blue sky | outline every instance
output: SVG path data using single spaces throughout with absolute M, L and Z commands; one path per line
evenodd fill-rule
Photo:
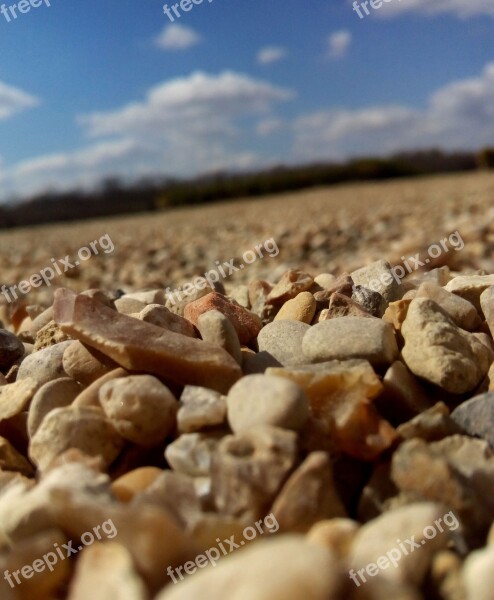
M 494 143 L 494 3 L 486 0 L 391 0 L 361 20 L 347 0 L 205 0 L 171 22 L 159 0 L 52 0 L 8 22 L 0 12 L 0 199 L 77 185 L 90 186 L 110 175 L 130 178 L 153 174 L 189 176 L 221 169 L 253 169 L 283 163 L 341 159 L 362 154 L 385 154 L 398 150 L 438 146 L 446 149 L 473 148 Z

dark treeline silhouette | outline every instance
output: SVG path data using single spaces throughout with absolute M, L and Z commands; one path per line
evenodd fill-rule
M 195 205 L 230 199 L 293 191 L 305 188 L 355 181 L 378 180 L 442 173 L 467 171 L 479 168 L 494 168 L 494 149 L 485 149 L 476 154 L 467 152 L 446 153 L 439 150 L 433 150 L 399 153 L 387 158 L 360 158 L 351 160 L 343 164 L 324 163 L 301 166 L 282 166 L 259 172 L 244 174 L 219 173 L 187 180 L 165 178 L 143 179 L 131 184 L 124 184 L 116 178 L 106 179 L 95 191 L 75 190 L 64 192 L 47 192 L 19 202 L 13 202 L 0 206 L 0 228 L 4 228 L 60 221 L 72 221 L 114 215 L 159 210 L 178 206 Z

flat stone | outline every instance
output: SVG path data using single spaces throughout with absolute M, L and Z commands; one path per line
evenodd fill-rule
M 312 452 L 289 478 L 282 488 L 273 505 L 272 512 L 278 523 L 281 531 L 305 533 L 316 523 L 322 520 L 346 516 L 346 512 L 341 500 L 336 492 L 332 475 L 332 467 L 329 455 L 323 452 Z
M 301 292 L 294 298 L 285 302 L 275 317 L 275 321 L 280 320 L 289 320 L 302 322 L 310 325 L 314 316 L 316 309 L 316 302 L 312 294 L 308 292 Z
M 266 515 L 285 480 L 295 465 L 298 452 L 296 434 L 292 431 L 271 427 L 262 427 L 239 434 L 224 437 L 219 444 L 212 461 L 212 480 L 214 497 L 217 510 L 221 514 L 240 518 L 250 523 Z
M 393 276 L 390 264 L 382 259 L 352 272 L 351 276 L 355 285 L 360 285 L 381 294 L 385 301 L 387 303 L 399 300 L 402 294 L 399 284 Z
M 394 430 L 389 423 L 381 418 L 371 402 L 382 392 L 382 383 L 368 362 L 364 360 L 351 360 L 349 361 L 335 361 L 302 367 L 276 368 L 269 368 L 265 374 L 290 379 L 303 388 L 309 400 L 313 417 L 320 425 L 324 437 L 332 441 L 338 448 L 354 457 L 366 460 L 373 460 L 390 447 L 396 438 Z
M 163 328 L 173 332 L 193 338 L 197 337 L 194 327 L 188 320 L 179 315 L 174 313 L 164 306 L 157 304 L 150 304 L 139 313 L 136 317 L 143 321 Z
M 304 392 L 298 385 L 284 378 L 262 375 L 249 375 L 238 381 L 230 390 L 227 397 L 228 421 L 234 433 L 241 433 L 258 426 L 267 425 L 298 431 L 303 428 L 309 416 L 309 404 Z
M 99 400 L 105 414 L 116 430 L 123 438 L 144 447 L 152 447 L 164 442 L 165 438 L 172 432 L 175 426 L 178 403 L 170 390 L 155 377 L 148 375 L 135 375 L 108 381 L 99 389 Z
M 398 356 L 398 348 L 392 327 L 381 320 L 373 318 L 353 317 L 343 317 L 321 322 L 313 326 L 304 336 L 302 343 L 302 351 L 309 361 L 314 363 L 335 360 L 344 360 L 356 358 L 366 359 L 374 366 L 378 368 L 389 366 Z
M 115 542 L 109 542 L 103 543 L 97 542 L 84 551 L 78 561 L 67 600 L 105 600 L 110 597 L 122 600 L 147 600 L 148 594 L 145 585 L 136 570 L 130 552 L 122 546 Z
M 489 392 L 475 397 L 459 405 L 451 414 L 452 420 L 467 433 L 473 437 L 479 437 L 485 439 L 494 449 L 494 392 Z
M 480 314 L 482 309 L 481 310 L 480 296 L 486 289 L 494 285 L 494 275 L 474 275 L 468 276 L 460 275 L 449 281 L 445 287 L 446 290 L 459 296 L 472 303 Z
M 63 355 L 68 346 L 73 342 L 66 341 L 54 345 L 33 353 L 28 356 L 22 361 L 17 374 L 17 380 L 31 378 L 40 386 L 46 382 L 68 376 L 63 367 Z
M 24 355 L 24 347 L 22 342 L 18 339 L 16 335 L 4 329 L 0 329 L 0 371 L 7 371 L 14 363 L 17 360 Z
M 417 290 L 415 298 L 428 298 L 436 302 L 451 318 L 456 325 L 468 331 L 473 331 L 480 326 L 481 320 L 475 306 L 460 296 L 452 293 L 435 283 L 431 282 L 423 282 Z
M 180 384 L 204 385 L 225 393 L 241 375 L 241 369 L 232 357 L 222 349 L 205 342 L 174 333 L 119 313 L 82 295 L 78 296 L 68 290 L 57 290 L 55 297 L 55 318 L 64 331 L 68 331 L 72 336 L 100 351 L 125 368 L 161 376 Z
M 257 340 L 258 342 L 259 351 L 268 353 L 283 366 L 301 365 L 308 362 L 302 351 L 302 339 L 306 332 L 310 330 L 310 326 L 304 323 L 297 321 L 275 321 L 263 327 L 259 333 Z
M 269 293 L 266 300 L 267 304 L 279 306 L 296 297 L 299 293 L 307 291 L 310 289 L 314 282 L 313 278 L 310 275 L 299 270 L 290 270 L 285 272 L 279 281 Z
M 234 326 L 230 320 L 221 312 L 217 310 L 210 310 L 200 315 L 197 321 L 197 327 L 203 340 L 209 343 L 213 344 L 222 348 L 232 356 L 238 364 L 242 365 L 242 357 L 241 348 L 238 336 Z
M 31 439 L 45 416 L 52 410 L 56 408 L 69 407 L 81 391 L 83 387 L 71 378 L 61 378 L 46 383 L 40 388 L 35 393 L 29 408 L 28 422 L 27 423 L 29 436 Z
M 261 328 L 261 324 L 260 320 L 256 315 L 240 306 L 228 301 L 226 297 L 216 292 L 213 292 L 189 304 L 185 307 L 184 317 L 197 326 L 199 317 L 204 313 L 211 310 L 217 310 L 226 316 L 232 323 L 242 344 L 248 344 L 251 340 L 257 336 Z
M 401 328 L 405 343 L 402 353 L 403 359 L 412 373 L 452 393 L 461 394 L 471 391 L 477 387 L 487 374 L 490 365 L 488 350 L 475 336 L 457 327 L 447 313 L 432 300 L 424 298 L 417 298 L 411 301 L 406 320 Z
M 213 390 L 201 387 L 186 385 L 180 397 L 180 407 L 177 414 L 177 425 L 179 433 L 191 433 L 200 431 L 205 428 L 222 425 L 226 422 L 227 412 L 226 398 Z
M 8 419 L 22 412 L 32 399 L 39 386 L 36 381 L 30 378 L 26 378 L 7 385 L 0 386 L 0 421 Z
M 97 350 L 85 345 L 76 339 L 65 349 L 62 362 L 64 370 L 68 376 L 86 386 L 90 385 L 99 378 L 113 370 L 118 366 L 115 362 Z
M 194 477 L 208 476 L 210 474 L 212 457 L 215 452 L 223 435 L 216 433 L 191 433 L 181 435 L 173 442 L 166 447 L 165 454 L 165 458 L 174 471 Z
M 91 408 L 81 408 L 68 407 L 54 409 L 48 413 L 42 421 L 31 441 L 29 449 L 29 456 L 42 472 L 47 469 L 57 456 L 71 448 L 76 448 L 91 456 L 101 456 L 106 466 L 110 465 L 117 457 L 123 446 L 123 440 L 118 434 L 112 425 L 99 410 Z

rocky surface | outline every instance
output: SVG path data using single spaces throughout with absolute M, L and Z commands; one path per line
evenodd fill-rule
M 139 237 L 126 218 L 109 227 L 117 251 L 85 262 L 70 280 L 35 292 L 27 300 L 0 305 L 0 597 L 5 600 L 73 600 L 114 597 L 119 600 L 227 599 L 394 600 L 487 600 L 492 597 L 494 497 L 494 275 L 492 210 L 475 191 L 494 192 L 493 176 L 482 175 L 336 188 L 328 192 L 315 191 L 257 203 L 216 206 L 169 214 L 165 236 L 160 215 L 135 217 L 147 234 Z M 0 239 L 4 282 L 15 282 L 43 267 L 40 239 L 53 230 L 41 227 L 33 252 L 13 243 L 22 232 L 7 232 Z M 279 251 L 199 290 L 192 281 L 220 263 L 253 248 L 264 238 L 278 241 Z M 63 228 L 57 246 L 46 246 L 54 257 L 94 239 L 95 223 Z M 442 243 L 443 253 L 432 259 L 427 246 Z M 413 271 L 405 258 L 415 256 L 424 267 Z M 170 290 L 183 289 L 182 298 L 170 301 Z M 373 198 L 372 211 L 358 211 Z

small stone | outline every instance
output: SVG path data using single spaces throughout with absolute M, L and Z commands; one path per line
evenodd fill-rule
M 219 346 L 229 353 L 241 366 L 242 363 L 242 357 L 239 339 L 235 328 L 230 320 L 221 312 L 217 310 L 210 310 L 200 315 L 197 322 L 197 327 L 203 340 L 209 343 Z
M 211 310 L 217 310 L 222 313 L 230 320 L 234 327 L 242 344 L 248 344 L 251 340 L 257 336 L 261 328 L 261 323 L 258 317 L 251 312 L 227 300 L 225 296 L 216 292 L 212 292 L 206 296 L 188 304 L 185 309 L 184 315 L 192 324 L 197 325 L 199 317 L 204 313 Z
M 479 437 L 485 439 L 494 449 L 494 393 L 491 392 L 476 396 L 458 406 L 451 414 L 451 419 L 464 431 L 473 437 Z
M 297 456 L 297 438 L 294 432 L 272 427 L 262 427 L 239 434 L 224 437 L 219 444 L 212 461 L 212 474 L 213 492 L 217 509 L 221 514 L 240 518 L 250 523 L 267 514 L 270 507 L 286 478 L 294 467 Z
M 453 293 L 470 302 L 480 314 L 481 310 L 480 296 L 485 290 L 491 286 L 494 286 L 494 275 L 474 275 L 470 276 L 458 276 L 453 278 L 445 287 L 446 290 Z
M 67 375 L 84 386 L 88 386 L 104 375 L 115 369 L 118 365 L 102 353 L 76 340 L 71 343 L 65 350 L 63 356 L 63 368 Z
M 314 282 L 318 285 L 323 289 L 327 289 L 331 288 L 337 279 L 335 275 L 327 273 L 322 273 L 314 277 Z
M 38 331 L 36 335 L 34 347 L 34 351 L 38 351 L 44 348 L 47 348 L 56 344 L 70 340 L 72 339 L 58 327 L 53 320 Z
M 129 315 L 135 313 L 139 313 L 146 307 L 146 303 L 133 298 L 130 298 L 126 296 L 123 296 L 115 301 L 115 308 L 120 314 Z
M 239 366 L 231 356 L 222 349 L 205 342 L 174 333 L 119 313 L 82 295 L 78 296 L 68 290 L 61 289 L 55 293 L 55 318 L 62 328 L 74 337 L 100 351 L 125 368 L 160 376 L 180 384 L 204 385 L 225 393 L 242 374 Z
M 31 441 L 29 449 L 29 456 L 42 472 L 47 469 L 57 456 L 71 448 L 77 448 L 90 456 L 101 456 L 108 467 L 117 457 L 123 446 L 123 441 L 111 424 L 104 416 L 100 410 L 89 408 L 75 408 L 71 407 L 53 409 L 45 416 Z
M 305 533 L 318 521 L 345 516 L 346 512 L 341 501 L 336 492 L 332 475 L 332 467 L 328 454 L 321 452 L 312 452 L 289 478 L 281 490 L 272 507 L 272 511 L 279 525 L 281 531 Z
M 468 331 L 473 331 L 479 327 L 481 320 L 477 311 L 471 303 L 459 296 L 447 291 L 446 289 L 432 282 L 423 282 L 418 289 L 415 297 L 420 298 L 428 298 L 436 302 L 451 318 L 456 325 Z
M 312 294 L 308 292 L 302 292 L 292 299 L 284 303 L 275 318 L 275 321 L 280 320 L 288 320 L 297 321 L 308 324 L 312 322 L 316 309 L 316 302 Z
M 6 371 L 13 365 L 15 361 L 22 357 L 25 353 L 23 343 L 12 333 L 4 329 L 0 329 L 0 371 Z
M 244 308 L 249 310 L 251 307 L 249 296 L 249 285 L 239 285 L 229 291 L 228 297 L 235 302 Z
M 120 600 L 147 600 L 148 594 L 145 586 L 135 568 L 130 552 L 118 543 L 114 542 L 103 543 L 97 542 L 84 551 L 77 563 L 75 574 L 71 584 L 67 600 L 86 600 L 90 598 L 94 600 L 105 600 L 110 597 Z
M 82 388 L 79 384 L 70 378 L 61 378 L 46 383 L 40 388 L 35 393 L 29 408 L 28 424 L 28 429 L 29 437 L 32 438 L 44 418 L 51 410 L 69 406 L 79 394 Z
M 7 385 L 0 386 L 0 421 L 6 420 L 19 414 L 23 411 L 32 399 L 39 386 L 32 378 L 27 378 Z
M 402 298 L 401 300 L 394 302 L 390 302 L 383 316 L 383 321 L 384 321 L 392 325 L 396 331 L 400 331 L 403 323 L 406 318 L 411 301 L 411 299 Z
M 7 439 L 0 437 L 0 471 L 13 471 L 29 477 L 33 475 L 34 470 L 32 466 L 11 444 Z
M 193 338 L 197 337 L 193 325 L 186 319 L 177 314 L 174 313 L 164 306 L 157 304 L 150 304 L 140 312 L 137 316 L 140 320 L 166 329 L 173 332 Z
M 309 325 L 296 321 L 274 321 L 261 329 L 257 338 L 259 351 L 268 353 L 283 366 L 289 366 L 305 364 L 307 360 L 302 351 L 302 341 L 304 334 L 311 329 Z
M 354 283 L 351 277 L 348 273 L 342 273 L 331 286 L 321 291 L 315 292 L 314 296 L 319 308 L 327 307 L 332 295 L 336 293 L 346 296 L 350 298 L 352 294 Z
M 480 300 L 481 309 L 486 321 L 492 336 L 494 336 L 494 285 L 489 287 L 481 293 Z
M 326 315 L 325 314 L 326 320 L 335 318 L 348 316 L 361 317 L 371 317 L 371 315 L 357 302 L 342 294 L 336 292 L 331 295 Z M 323 319 L 319 319 L 320 322 Z
M 309 416 L 309 404 L 304 392 L 299 386 L 292 382 L 282 378 L 263 375 L 250 375 L 244 377 L 233 386 L 227 395 L 228 421 L 234 433 L 241 433 L 258 426 L 267 425 L 298 431 L 302 429 Z
M 73 342 L 65 341 L 35 352 L 24 359 L 21 364 L 17 376 L 17 380 L 32 378 L 40 386 L 46 382 L 68 376 L 63 367 L 63 355 L 68 346 Z
M 450 415 L 448 407 L 442 402 L 438 402 L 431 408 L 426 410 L 397 428 L 398 433 L 402 439 L 406 439 L 419 438 L 429 442 L 438 441 L 450 436 L 463 433 L 462 428 L 457 425 Z
M 351 276 L 355 285 L 360 285 L 381 294 L 385 301 L 387 303 L 399 300 L 402 294 L 399 284 L 393 274 L 390 264 L 382 259 L 352 272 Z
M 416 298 L 411 302 L 406 319 L 402 327 L 402 333 L 406 343 L 402 351 L 403 359 L 412 373 L 452 393 L 461 394 L 471 391 L 477 387 L 487 374 L 490 365 L 488 349 L 471 334 L 457 327 L 449 316 L 434 301 L 424 298 Z
M 267 304 L 279 306 L 296 297 L 299 293 L 307 291 L 310 289 L 314 282 L 313 278 L 308 274 L 298 270 L 290 270 L 285 272 L 279 281 L 269 293 L 267 297 Z
M 398 356 L 398 349 L 393 330 L 390 325 L 378 319 L 358 317 L 342 317 L 322 322 L 315 325 L 305 334 L 302 343 L 302 351 L 309 361 L 314 363 L 335 360 L 344 360 L 356 358 L 367 359 L 374 367 L 381 368 L 390 365 Z
M 445 548 L 449 540 L 448 530 L 444 528 L 442 533 L 437 532 L 436 536 L 427 538 L 424 533 L 427 527 L 433 527 L 436 520 L 443 517 L 444 511 L 439 504 L 425 502 L 411 504 L 388 512 L 364 525 L 360 528 L 353 541 L 349 562 L 354 571 L 364 568 L 371 563 L 376 564 L 381 556 L 386 556 L 392 549 L 397 547 L 397 540 L 413 540 L 420 545 L 420 550 L 406 553 L 400 552 L 400 559 L 392 567 L 378 572 L 380 576 L 400 582 L 407 582 L 417 586 L 422 583 L 431 563 L 434 553 L 440 549 Z M 388 559 L 388 567 L 391 566 Z
M 179 433 L 191 433 L 200 431 L 205 428 L 210 427 L 219 426 L 225 423 L 227 414 L 226 398 L 213 390 L 201 387 L 186 385 L 180 397 L 180 407 L 177 414 L 177 425 Z
M 164 472 L 163 470 L 155 467 L 141 467 L 128 472 L 115 480 L 111 485 L 111 489 L 116 498 L 121 502 L 130 502 L 137 495 L 149 488 Z
M 222 435 L 217 433 L 193 433 L 189 434 L 182 434 L 172 443 L 168 445 L 165 451 L 165 457 L 167 461 L 174 470 L 180 473 L 196 477 L 206 476 L 210 474 L 212 456 L 216 451 Z
M 310 403 L 312 415 L 321 426 L 323 434 L 345 452 L 352 456 L 366 460 L 373 460 L 392 444 L 396 438 L 396 434 L 388 422 L 381 418 L 372 403 L 382 390 L 382 384 L 369 363 L 363 360 L 333 361 L 310 366 L 283 368 L 269 368 L 267 374 L 289 379 L 300 385 L 305 391 Z
M 107 381 L 99 390 L 99 400 L 105 414 L 116 430 L 125 439 L 145 447 L 152 447 L 162 443 L 175 427 L 178 404 L 170 390 L 155 377 L 148 375 L 135 375 Z
M 128 372 L 122 368 L 117 368 L 100 377 L 80 393 L 73 402 L 73 406 L 77 408 L 88 407 L 102 408 L 99 401 L 99 389 L 108 381 L 127 376 Z
M 369 289 L 361 285 L 353 286 L 351 299 L 361 305 L 364 310 L 374 317 L 381 318 L 386 310 L 386 302 L 380 293 Z

